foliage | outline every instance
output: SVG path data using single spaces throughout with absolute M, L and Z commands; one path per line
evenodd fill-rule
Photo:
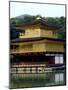
M 57 18 L 50 17 L 46 18 L 47 22 L 52 25 L 57 25 L 61 27 L 61 28 L 57 30 L 58 38 L 63 39 L 65 39 L 66 35 L 65 37 L 66 29 L 66 25 L 65 27 L 66 23 L 66 18 L 62 16 L 60 17 L 55 17 Z

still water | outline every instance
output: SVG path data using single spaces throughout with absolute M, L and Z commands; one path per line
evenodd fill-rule
M 57 71 L 48 72 L 44 74 L 43 73 L 39 74 L 15 74 L 11 75 L 10 80 L 10 88 L 21 88 L 34 87 L 41 87 L 50 86 L 61 85 L 65 85 L 65 71 L 63 70 L 59 71 L 55 72 Z

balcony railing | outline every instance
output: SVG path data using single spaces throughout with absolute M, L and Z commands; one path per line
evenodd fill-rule
M 11 53 L 21 53 L 28 52 L 32 52 L 33 51 L 32 48 L 24 48 L 22 49 L 15 49 L 11 50 Z

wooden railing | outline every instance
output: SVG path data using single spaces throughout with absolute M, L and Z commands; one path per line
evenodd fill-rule
M 53 70 L 50 68 L 46 68 L 43 66 L 35 66 L 33 67 L 12 67 L 10 71 L 12 72 L 10 73 L 19 73 L 17 74 L 22 73 L 43 73 L 51 71 L 50 72 Z
M 56 69 L 60 70 L 65 68 L 64 64 L 56 65 L 55 64 L 47 66 L 44 64 L 27 64 L 21 63 L 23 64 L 15 64 L 11 65 L 10 70 L 11 73 L 19 73 L 17 74 L 22 73 L 41 73 L 52 72 L 52 70 L 56 70 Z
M 33 52 L 33 50 L 31 49 L 26 49 L 22 48 L 24 49 L 14 49 L 9 52 L 14 53 L 20 53 L 29 52 Z

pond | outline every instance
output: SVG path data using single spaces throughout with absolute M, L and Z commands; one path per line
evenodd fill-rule
M 59 71 L 55 71 L 43 73 L 37 74 L 39 73 L 34 73 L 30 74 L 32 73 L 26 74 L 11 74 L 10 77 L 10 88 L 26 88 L 39 87 L 52 86 L 65 85 L 65 71 L 63 70 Z

